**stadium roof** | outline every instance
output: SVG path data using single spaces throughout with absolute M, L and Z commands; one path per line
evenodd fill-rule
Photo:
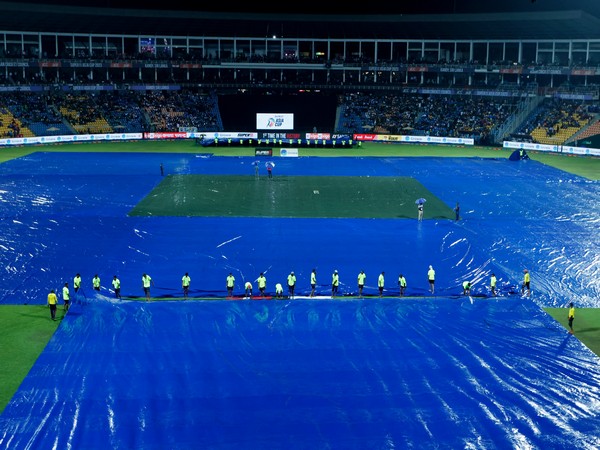
M 285 38 L 406 39 L 456 40 L 571 39 L 600 39 L 600 3 L 584 0 L 562 1 L 560 9 L 547 9 L 553 0 L 547 0 L 543 8 L 531 0 L 524 0 L 514 9 L 466 8 L 467 0 L 454 0 L 453 9 L 443 8 L 429 11 L 413 8 L 408 15 L 391 6 L 389 15 L 378 9 L 366 14 L 345 8 L 343 13 L 301 13 L 278 10 L 274 12 L 231 12 L 182 9 L 163 9 L 171 5 L 175 8 L 179 5 L 177 1 L 158 4 L 151 1 L 144 2 L 148 9 L 143 9 L 135 2 L 120 2 L 118 7 L 98 6 L 111 3 L 106 0 L 102 2 L 85 2 L 86 6 L 73 6 L 56 2 L 34 3 L 30 1 L 12 2 L 0 2 L 0 31 L 20 31 L 79 34 L 116 34 L 162 36 L 203 36 L 270 37 L 274 35 Z M 516 5 L 516 0 L 505 0 L 503 3 Z

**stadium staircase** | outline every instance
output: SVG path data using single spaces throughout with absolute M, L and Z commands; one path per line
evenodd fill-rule
M 14 122 L 18 125 L 21 137 L 33 137 L 34 135 L 32 131 L 28 128 L 23 126 L 20 120 L 16 119 L 13 114 L 6 109 L 4 109 L 0 114 L 0 119 L 1 123 L 0 128 L 0 137 L 10 137 L 14 130 L 8 126 Z
M 589 119 L 586 120 L 582 119 L 577 115 L 575 115 L 575 119 L 579 121 L 580 127 L 570 126 L 563 127 L 559 121 L 558 125 L 558 130 L 555 135 L 549 136 L 547 134 L 547 129 L 544 127 L 538 127 L 531 132 L 531 134 L 535 141 L 542 144 L 553 145 L 563 145 L 573 137 L 577 133 L 581 130 L 589 123 Z
M 573 142 L 582 140 L 590 137 L 595 136 L 600 134 L 600 119 L 597 114 L 588 124 L 579 131 L 575 133 L 572 137 L 568 139 L 567 143 L 571 143 Z

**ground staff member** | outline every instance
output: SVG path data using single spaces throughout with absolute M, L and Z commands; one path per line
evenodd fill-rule
M 188 273 L 186 272 L 184 276 L 182 278 L 182 288 L 183 290 L 184 298 L 187 298 L 188 296 L 190 284 L 191 282 L 191 278 L 190 278 Z
M 317 283 L 316 276 L 316 269 L 313 269 L 310 278 L 311 290 L 310 297 L 314 297 L 315 296 L 316 284 Z
M 265 297 L 266 283 L 266 278 L 263 273 L 260 273 L 260 274 L 257 280 L 258 286 L 260 292 L 262 297 Z
M 121 299 L 121 295 L 120 293 L 121 289 L 121 285 L 120 281 L 116 275 L 114 275 L 112 282 L 113 288 L 115 293 L 115 297 L 119 299 Z
M 529 269 L 524 269 L 524 274 L 522 286 L 522 295 L 524 295 L 526 289 L 528 297 L 531 293 L 530 286 L 530 274 L 528 270 Z
M 573 334 L 573 323 L 575 315 L 575 309 L 574 304 L 572 301 L 569 305 L 568 319 L 569 329 L 570 329 L 569 333 L 572 334 Z
M 287 280 L 288 288 L 289 298 L 292 299 L 294 298 L 294 294 L 296 281 L 296 277 L 293 271 L 288 275 Z
M 366 274 L 361 270 L 357 277 L 358 289 L 358 293 L 360 299 L 363 295 L 363 291 L 366 278 Z
M 334 270 L 334 272 L 332 275 L 332 292 L 331 297 L 333 298 L 337 295 L 339 286 L 339 275 L 337 270 Z
M 100 287 L 101 283 L 100 278 L 96 273 L 95 275 L 92 281 L 94 290 L 100 291 Z
M 68 281 L 64 286 L 62 290 L 62 293 L 64 305 L 64 310 L 68 312 L 70 301 L 70 293 L 68 285 Z
M 230 272 L 226 279 L 226 284 L 227 294 L 228 298 L 233 296 L 233 290 L 235 283 L 235 278 L 232 274 L 231 272 Z
M 492 296 L 496 296 L 497 279 L 494 273 L 492 273 L 491 276 L 490 280 L 490 284 Z
M 429 268 L 427 276 L 428 276 L 429 287 L 431 294 L 434 294 L 435 284 L 435 271 L 432 266 L 431 264 L 429 267 Z
M 47 298 L 47 302 L 49 306 L 52 320 L 56 320 L 56 316 L 57 304 L 58 300 L 54 290 L 51 290 Z
M 405 278 L 402 273 L 399 276 L 398 282 L 400 289 L 400 296 L 404 296 L 405 291 L 407 286 L 407 283 Z
M 381 273 L 378 278 L 378 282 L 379 296 L 381 298 L 383 294 L 384 286 L 384 278 L 385 272 L 381 272 Z
M 147 301 L 150 300 L 150 286 L 155 284 L 154 283 L 151 277 L 145 273 L 144 273 L 142 277 L 143 289 L 145 293 L 146 299 Z
M 73 289 L 74 287 L 74 292 L 77 293 L 81 286 L 81 277 L 79 273 L 78 272 L 74 278 Z

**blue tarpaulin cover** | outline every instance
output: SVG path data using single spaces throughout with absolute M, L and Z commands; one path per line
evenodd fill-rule
M 81 273 L 85 284 L 48 345 L 0 418 L 0 448 L 145 448 L 149 449 L 236 448 L 345 448 L 598 448 L 600 444 L 600 359 L 540 308 L 549 307 L 600 307 L 600 193 L 599 184 L 529 160 L 434 158 L 340 158 L 276 158 L 277 175 L 413 176 L 451 208 L 460 200 L 461 220 L 426 220 L 408 219 L 320 219 L 224 217 L 127 217 L 127 213 L 161 181 L 160 163 L 168 173 L 254 174 L 254 158 L 177 154 L 38 153 L 0 164 L 0 256 L 4 272 L 0 280 L 0 304 L 45 304 L 47 293 Z M 231 272 L 236 276 L 236 293 L 264 271 L 270 291 L 293 270 L 298 278 L 296 295 L 308 295 L 312 268 L 317 268 L 317 298 L 288 300 L 225 300 L 225 278 Z M 356 276 L 361 269 L 367 274 L 366 295 L 377 293 L 377 274 L 386 271 L 386 295 L 398 296 L 397 275 L 403 272 L 408 283 L 407 298 L 343 297 L 356 292 Z M 165 300 L 149 302 L 128 299 L 142 296 L 141 273 L 153 275 L 152 295 Z M 187 271 L 192 279 L 191 295 L 222 299 L 182 301 L 181 276 Z M 341 298 L 329 299 L 332 270 L 339 270 Z M 531 272 L 532 296 L 520 296 L 524 268 Z M 121 278 L 123 301 L 115 299 L 109 283 L 115 273 Z M 430 264 L 436 269 L 435 297 L 428 292 L 427 271 Z M 490 297 L 489 278 L 493 271 L 498 279 L 499 297 Z M 95 272 L 103 279 L 101 292 L 90 289 Z M 462 281 L 471 280 L 471 296 L 462 296 Z

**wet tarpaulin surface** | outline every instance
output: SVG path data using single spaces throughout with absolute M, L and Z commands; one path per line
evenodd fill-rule
M 363 269 L 367 275 L 365 294 L 376 294 L 376 275 L 385 270 L 387 293 L 397 289 L 397 275 L 404 272 L 410 296 L 427 293 L 426 273 L 430 264 L 436 271 L 436 292 L 440 295 L 460 295 L 464 279 L 470 279 L 474 295 L 489 295 L 489 274 L 496 273 L 501 293 L 508 294 L 520 286 L 525 268 L 530 270 L 535 301 L 544 306 L 563 306 L 573 298 L 579 306 L 600 306 L 600 186 L 596 183 L 543 165 L 533 160 L 513 162 L 507 159 L 401 158 L 276 158 L 276 176 L 313 176 L 412 177 L 452 209 L 457 201 L 461 203 L 461 220 L 428 218 L 427 202 L 424 221 L 418 223 L 416 204 L 413 219 L 331 219 L 244 217 L 131 217 L 127 214 L 163 181 L 159 167 L 162 162 L 167 174 L 241 174 L 253 176 L 255 158 L 213 157 L 202 155 L 55 153 L 37 153 L 0 165 L 1 262 L 5 272 L 0 281 L 0 304 L 44 304 L 50 288 L 59 289 L 77 273 L 82 274 L 84 295 L 90 291 L 93 275 L 100 274 L 103 293 L 110 293 L 113 274 L 121 280 L 123 297 L 142 297 L 141 277 L 144 272 L 153 276 L 153 297 L 181 297 L 181 276 L 190 272 L 192 296 L 225 296 L 225 279 L 231 271 L 236 278 L 234 294 L 242 295 L 246 279 L 254 282 L 262 271 L 266 275 L 268 292 L 273 293 L 276 281 L 284 284 L 289 271 L 296 271 L 298 294 L 310 292 L 310 272 L 316 267 L 320 294 L 328 294 L 332 270 L 340 271 L 340 293 L 356 293 L 356 275 Z
M 8 448 L 207 448 L 596 448 L 600 434 L 599 359 L 541 310 L 541 306 L 600 306 L 599 247 L 600 192 L 598 184 L 528 160 L 429 158 L 333 158 L 276 158 L 275 176 L 309 176 L 413 177 L 451 208 L 460 201 L 461 221 L 428 217 L 403 219 L 332 219 L 245 217 L 131 217 L 127 214 L 161 182 L 160 163 L 168 174 L 201 174 L 254 175 L 254 158 L 221 158 L 204 155 L 37 153 L 0 165 L 0 256 L 4 273 L 0 280 L 1 304 L 44 304 L 50 288 L 58 289 L 80 272 L 85 283 L 68 315 L 0 419 L 1 443 Z M 235 274 L 235 294 L 242 295 L 244 282 L 265 273 L 269 294 L 295 270 L 298 295 L 308 295 L 311 269 L 317 268 L 317 295 L 328 296 L 332 270 L 339 270 L 341 300 L 181 301 L 181 276 L 190 272 L 192 296 L 225 298 L 225 276 Z M 409 299 L 345 299 L 356 292 L 356 275 L 363 269 L 367 275 L 365 295 L 377 293 L 377 274 L 386 271 L 385 295 L 398 295 L 397 274 L 406 275 Z M 141 273 L 153 276 L 152 296 L 177 300 L 145 303 L 126 299 L 142 297 Z M 531 271 L 532 297 L 519 296 L 524 267 Z M 113 301 L 110 282 L 114 273 L 121 279 L 124 302 Z M 435 297 L 429 294 L 426 275 L 429 264 L 436 269 Z M 500 297 L 490 298 L 489 275 L 497 275 Z M 473 297 L 461 297 L 463 280 L 471 280 Z M 95 272 L 103 278 L 100 294 L 90 288 Z
M 567 448 L 592 449 L 600 446 L 600 370 L 597 357 L 528 299 L 405 299 L 152 302 L 148 303 L 95 299 L 72 308 L 0 420 L 3 448 L 142 448 L 146 449 L 239 448 L 301 449 L 312 448 Z

